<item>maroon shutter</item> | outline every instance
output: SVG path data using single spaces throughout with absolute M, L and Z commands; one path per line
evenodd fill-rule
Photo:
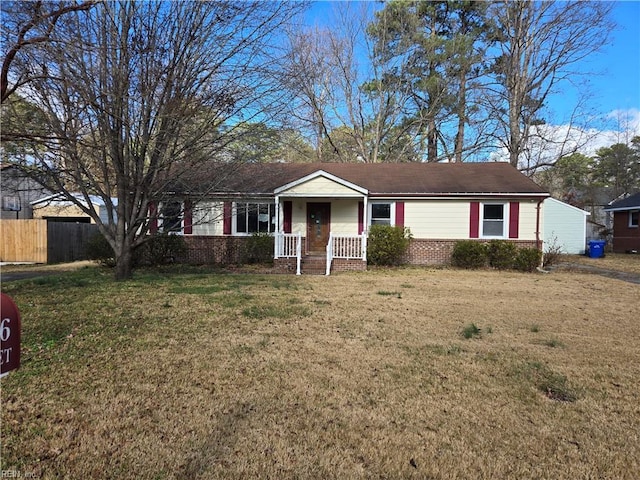
M 232 234 L 232 202 L 224 202 L 223 209 L 223 234 L 228 235 Z
M 510 202 L 509 213 L 509 238 L 513 238 L 515 239 L 519 237 L 519 202 Z
M 470 202 L 470 235 L 469 233 L 470 238 L 479 238 L 479 230 L 480 208 L 480 202 Z
M 358 235 L 362 234 L 364 230 L 364 202 L 358 202 Z
M 184 205 L 184 222 L 183 220 L 184 228 L 184 234 L 192 234 L 193 230 L 192 226 L 193 222 L 193 213 L 192 202 L 189 200 L 185 200 Z
M 284 233 L 290 234 L 292 231 L 292 211 L 293 209 L 291 201 L 284 201 L 283 204 L 283 225 Z
M 151 234 L 155 234 L 158 232 L 158 228 L 157 207 L 155 202 L 148 202 L 148 210 L 150 219 L 149 224 L 149 230 Z
M 396 202 L 395 205 L 395 225 L 400 227 L 404 227 L 405 206 L 404 202 Z

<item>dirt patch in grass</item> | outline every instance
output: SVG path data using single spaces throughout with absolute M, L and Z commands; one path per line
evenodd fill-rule
M 115 283 L 101 268 L 62 274 L 62 283 L 15 282 L 2 287 L 17 301 L 23 315 L 23 367 L 2 380 L 2 469 L 48 478 L 455 478 L 631 478 L 640 470 L 637 434 L 640 429 L 640 340 L 637 311 L 638 286 L 598 276 L 563 272 L 544 275 L 507 272 L 409 269 L 355 273 L 328 277 L 259 275 L 145 273 L 128 282 Z M 460 332 L 473 323 L 483 334 L 466 340 Z

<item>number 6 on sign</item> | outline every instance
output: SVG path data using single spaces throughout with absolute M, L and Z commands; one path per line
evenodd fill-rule
M 0 327 L 0 377 L 5 376 L 10 371 L 18 368 L 20 364 L 20 346 L 21 328 L 19 312 L 13 300 L 7 295 L 3 293 L 1 294 L 0 315 L 1 320 Z

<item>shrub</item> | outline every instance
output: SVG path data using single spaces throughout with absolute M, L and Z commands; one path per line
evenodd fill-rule
M 512 268 L 517 254 L 517 246 L 511 242 L 503 240 L 491 240 L 488 245 L 487 249 L 489 264 L 492 267 L 500 270 Z
M 556 236 L 553 236 L 551 240 L 547 246 L 544 252 L 543 259 L 543 266 L 549 266 L 556 265 L 560 261 L 561 257 L 564 252 L 563 247 L 559 244 Z
M 412 236 L 408 228 L 396 226 L 380 225 L 371 225 L 369 232 L 367 250 L 367 258 L 370 263 L 376 265 L 399 265 L 409 245 Z
M 186 254 L 187 250 L 186 242 L 181 235 L 177 235 L 162 233 L 151 237 L 144 243 L 135 249 L 134 256 L 134 264 L 140 265 L 155 266 L 173 263 Z
M 248 239 L 244 255 L 244 261 L 248 263 L 273 263 L 274 247 L 274 237 L 266 233 L 255 233 Z
M 540 265 L 542 254 L 538 249 L 534 248 L 523 248 L 519 250 L 514 262 L 514 268 L 521 271 L 528 272 L 533 272 Z
M 452 265 L 469 269 L 475 269 L 484 267 L 487 263 L 488 257 L 487 247 L 485 243 L 471 240 L 465 240 L 461 241 L 458 241 L 454 246 L 452 254 Z
M 89 238 L 85 246 L 85 252 L 88 259 L 98 261 L 102 266 L 115 267 L 115 255 L 111 246 L 104 236 L 100 233 L 97 233 Z

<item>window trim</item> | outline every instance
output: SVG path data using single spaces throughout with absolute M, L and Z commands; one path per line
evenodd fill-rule
M 389 205 L 390 211 L 390 215 L 389 219 L 390 223 L 390 226 L 395 226 L 396 222 L 396 210 L 395 206 L 396 202 L 394 201 L 374 201 L 368 203 L 367 227 L 371 227 L 373 225 L 372 220 L 373 222 L 373 205 Z
M 257 233 L 273 235 L 277 230 L 277 225 L 275 225 L 277 204 L 272 201 L 234 201 L 232 205 L 231 216 L 231 234 L 234 236 L 247 237 Z M 268 232 L 238 232 L 238 205 L 265 205 L 269 206 L 268 216 L 269 214 L 268 228 Z M 274 222 L 269 221 L 273 218 Z M 247 218 L 246 222 L 248 222 L 248 214 Z
M 638 228 L 639 226 L 640 214 L 640 210 L 637 210 L 633 209 L 635 210 L 630 210 L 628 213 L 628 228 Z M 636 215 L 636 222 L 634 225 L 633 220 L 633 216 L 634 212 Z
M 509 202 L 480 202 L 479 223 L 479 238 L 488 239 L 507 239 L 509 232 Z M 492 206 L 494 205 L 498 205 L 503 207 L 502 227 L 502 235 L 486 235 L 484 231 L 485 213 L 485 206 Z

